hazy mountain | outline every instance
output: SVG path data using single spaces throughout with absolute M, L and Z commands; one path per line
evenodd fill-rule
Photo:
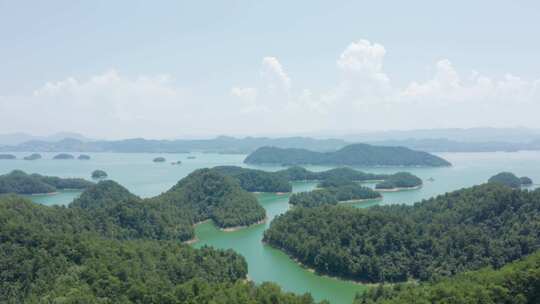
M 76 139 L 82 141 L 90 141 L 92 140 L 78 133 L 66 132 L 61 132 L 57 133 L 47 136 L 36 136 L 21 132 L 13 133 L 0 134 L 0 146 L 11 145 L 18 145 L 30 141 L 35 141 L 54 142 L 62 140 L 68 138 Z

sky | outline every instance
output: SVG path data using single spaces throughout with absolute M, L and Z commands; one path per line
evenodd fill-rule
M 0 1 L 0 133 L 21 132 L 43 135 L 59 132 L 78 132 L 94 138 L 110 139 L 131 137 L 168 138 L 225 135 L 292 135 L 330 132 L 347 133 L 375 130 L 405 130 L 423 128 L 517 127 L 540 128 L 540 1 L 308 1 L 50 1 Z

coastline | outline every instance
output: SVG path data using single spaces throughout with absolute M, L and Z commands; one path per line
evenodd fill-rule
M 422 185 L 417 185 L 419 186 L 409 187 L 401 187 L 386 189 L 379 189 L 375 188 L 374 190 L 380 192 L 396 192 L 400 191 L 415 190 L 422 188 Z
M 276 247 L 262 240 L 263 245 L 266 245 L 283 253 L 292 260 L 298 265 L 305 270 L 319 276 L 346 282 L 361 286 L 368 288 L 375 287 L 380 285 L 387 286 L 391 286 L 396 284 L 407 283 L 414 283 L 418 281 L 413 280 L 409 280 L 405 282 L 394 283 L 384 282 L 379 283 L 367 282 L 360 281 L 349 278 L 336 276 L 319 272 L 315 269 L 311 267 L 306 265 L 293 256 L 288 252 L 278 247 Z
M 225 228 L 220 228 L 218 229 L 224 232 L 232 232 L 247 228 L 265 223 L 267 220 L 266 216 L 265 218 L 259 221 L 249 225 L 229 227 Z

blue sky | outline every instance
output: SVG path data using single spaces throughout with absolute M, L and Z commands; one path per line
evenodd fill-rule
M 156 138 L 229 133 L 233 135 L 286 134 L 331 130 L 344 131 L 453 127 L 500 126 L 540 127 L 532 112 L 540 109 L 540 59 L 540 4 L 536 1 L 349 1 L 85 1 L 0 1 L 0 118 L 5 132 L 49 133 L 59 131 L 73 131 L 99 137 L 147 136 Z

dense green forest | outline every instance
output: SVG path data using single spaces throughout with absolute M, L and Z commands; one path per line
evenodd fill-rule
M 66 153 L 61 153 L 56 155 L 52 158 L 54 159 L 57 160 L 63 160 L 74 159 L 74 156 L 70 154 Z
M 151 238 L 126 240 L 119 234 L 104 235 L 86 222 L 93 215 L 86 213 L 85 208 L 102 208 L 93 205 L 92 199 L 100 199 L 101 193 L 92 193 L 69 208 L 41 206 L 18 196 L 0 196 L 0 298 L 1 303 L 166 303 L 274 303 L 309 304 L 314 302 L 310 295 L 299 296 L 282 292 L 275 284 L 265 283 L 259 286 L 246 282 L 247 266 L 244 258 L 230 250 L 217 250 L 210 248 L 194 249 L 175 241 L 155 240 Z M 115 188 L 114 198 L 105 205 L 122 198 L 138 200 L 133 196 Z M 137 220 L 137 214 L 129 213 L 133 218 L 127 220 Z M 117 187 L 109 182 L 102 182 L 112 187 Z M 103 219 L 93 218 L 97 222 Z
M 513 188 L 518 188 L 522 186 L 532 185 L 532 180 L 528 177 L 523 177 L 519 178 L 514 174 L 510 172 L 501 172 L 489 178 L 488 181 L 490 183 L 496 183 L 504 185 Z
M 540 191 L 515 190 L 498 184 L 488 183 L 482 185 L 447 193 L 411 206 L 397 205 L 374 207 L 365 210 L 343 206 L 325 206 L 313 208 L 295 208 L 275 218 L 264 236 L 264 241 L 285 251 L 298 260 L 322 273 L 368 282 L 401 282 L 411 279 L 426 280 L 490 266 L 497 268 L 531 253 L 540 248 Z
M 388 175 L 384 174 L 380 174 L 368 173 L 356 170 L 351 168 L 345 167 L 341 167 L 318 172 L 308 170 L 302 167 L 298 166 L 293 166 L 276 172 L 276 173 L 284 176 L 290 181 L 307 181 L 311 180 L 320 181 L 333 178 L 338 178 L 345 179 L 351 181 L 369 181 L 384 180 Z
M 410 173 L 406 172 L 399 172 L 388 176 L 381 182 L 376 184 L 375 188 L 378 189 L 391 190 L 389 189 L 411 188 L 418 187 L 422 185 L 422 180 L 418 177 Z
M 302 207 L 314 207 L 324 205 L 334 205 L 344 201 L 349 201 L 381 198 L 381 194 L 369 188 L 356 184 L 349 184 L 347 185 L 333 186 L 317 189 L 312 191 L 295 193 L 290 196 L 289 203 L 292 205 Z
M 41 154 L 35 153 L 33 153 L 29 155 L 24 157 L 23 159 L 26 160 L 35 160 L 40 159 L 42 158 Z
M 292 187 L 287 178 L 281 174 L 277 173 L 260 170 L 239 167 L 237 166 L 218 166 L 211 169 L 223 174 L 230 176 L 238 180 L 242 188 L 247 191 L 254 192 L 292 192 Z
M 27 194 L 48 193 L 56 192 L 57 190 L 74 189 L 84 189 L 93 185 L 93 183 L 79 178 L 63 178 L 48 176 L 44 176 L 37 174 L 27 174 L 24 172 L 19 170 L 15 170 L 10 173 L 4 175 L 0 175 L 0 194 L 5 193 Z
M 372 287 L 365 293 L 357 295 L 354 304 L 391 304 L 414 303 L 420 304 L 443 303 L 498 303 L 531 304 L 540 303 L 540 251 L 539 251 L 521 260 L 510 263 L 500 269 L 485 268 L 480 270 L 463 273 L 452 277 L 440 279 L 436 281 L 418 284 L 400 284 L 385 286 Z
M 426 152 L 412 150 L 404 147 L 398 147 L 376 146 L 365 144 L 353 144 L 344 147 L 334 152 L 318 152 L 301 149 L 290 148 L 286 149 L 274 147 L 261 147 L 247 156 L 244 162 L 250 164 L 268 164 L 291 165 L 303 165 L 307 164 L 318 165 L 340 165 L 363 166 L 451 166 L 449 162 L 439 157 Z

